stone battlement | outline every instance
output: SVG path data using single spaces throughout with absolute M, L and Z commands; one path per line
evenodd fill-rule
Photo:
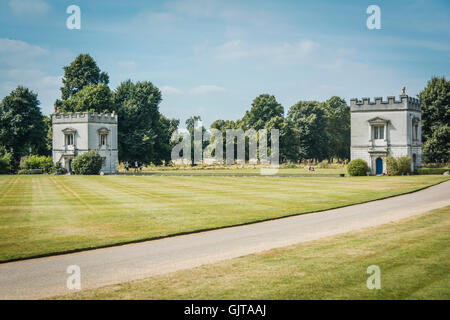
M 378 111 L 401 110 L 414 110 L 421 111 L 421 103 L 419 99 L 407 96 L 408 95 L 400 95 L 400 100 L 396 100 L 396 96 L 388 96 L 386 101 L 381 97 L 375 97 L 374 100 L 376 101 L 372 101 L 367 97 L 363 98 L 360 100 L 356 98 L 350 100 L 350 106 L 352 112 L 373 111 Z
M 81 122 L 83 123 L 87 122 L 108 123 L 117 124 L 117 114 L 113 113 L 82 112 L 62 113 L 56 113 L 52 114 L 52 123 L 77 123 Z
M 420 100 L 406 95 L 401 95 L 399 101 L 393 96 L 389 96 L 386 101 L 381 97 L 376 97 L 374 101 L 370 101 L 370 98 L 363 98 L 360 100 L 356 98 L 354 99 L 350 99 L 350 109 L 352 112 L 365 111 L 376 111 L 399 110 L 414 110 L 421 111 Z

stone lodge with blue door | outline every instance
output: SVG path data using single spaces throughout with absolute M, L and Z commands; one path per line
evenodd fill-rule
M 368 163 L 370 174 L 375 175 L 387 173 L 386 166 L 386 158 L 389 154 L 394 157 L 398 157 L 408 155 L 411 157 L 411 170 L 421 167 L 422 163 L 421 115 L 421 109 L 420 100 L 406 95 L 405 90 L 403 86 L 399 101 L 392 96 L 388 97 L 386 102 L 378 96 L 373 103 L 369 98 L 355 99 L 351 99 L 351 160 L 358 159 L 363 159 Z

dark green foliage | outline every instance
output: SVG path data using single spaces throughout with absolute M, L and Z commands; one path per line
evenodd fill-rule
M 342 98 L 335 96 L 323 103 L 325 112 L 326 122 L 326 132 L 328 143 L 328 158 L 330 159 L 334 158 L 343 160 L 344 159 L 350 159 L 350 108 Z
M 51 116 L 44 116 L 45 129 L 46 133 L 44 137 L 43 137 L 45 145 L 45 152 L 40 153 L 43 155 L 51 155 L 52 153 L 52 143 L 53 138 L 52 133 L 52 120 Z
M 450 162 L 450 124 L 442 124 L 431 127 L 432 132 L 425 142 L 423 146 L 423 151 L 425 162 L 430 163 L 438 163 L 445 164 Z
M 76 93 L 68 100 L 63 101 L 61 107 L 61 112 L 81 112 L 85 111 L 96 112 L 100 113 L 103 112 L 110 112 L 115 111 L 113 103 L 113 96 L 111 91 L 106 84 L 91 84 L 86 86 Z
M 265 126 L 267 130 L 268 134 L 268 143 L 270 143 L 270 133 L 272 129 L 279 129 L 279 148 L 280 162 L 285 162 L 292 161 L 294 162 L 298 160 L 298 156 L 296 153 L 296 148 L 292 146 L 294 146 L 297 144 L 298 140 L 297 132 L 296 131 L 289 119 L 284 118 L 280 116 L 275 116 L 268 121 Z
M 326 121 L 324 109 L 318 101 L 301 101 L 292 106 L 288 112 L 288 120 L 292 123 L 292 127 L 296 130 L 298 137 L 298 142 L 296 150 L 299 161 L 310 159 L 321 161 L 326 158 L 328 154 L 327 150 L 328 140 L 327 135 L 325 130 L 326 126 Z
M 361 159 L 356 159 L 351 161 L 350 161 L 348 165 L 347 166 L 347 170 L 350 176 L 366 176 L 368 171 L 368 166 L 367 162 Z
M 445 77 L 433 77 L 424 89 L 419 95 L 422 105 L 422 138 L 424 146 L 423 150 L 425 161 L 430 162 L 435 162 L 448 163 L 450 160 L 450 149 L 449 147 L 450 141 L 450 81 L 447 81 Z
M 72 165 L 73 170 L 76 174 L 87 175 L 94 175 L 99 174 L 102 166 L 102 159 L 96 150 L 92 150 L 79 155 L 73 160 Z
M 18 174 L 42 174 L 45 172 L 41 169 L 22 169 L 18 171 Z
M 114 102 L 117 108 L 119 122 L 118 129 L 119 153 L 119 160 L 131 162 L 138 161 L 145 164 L 152 163 L 158 165 L 164 160 L 170 159 L 171 153 L 171 149 L 170 138 L 173 131 L 177 128 L 179 121 L 166 119 L 160 115 L 158 106 L 161 101 L 161 91 L 150 82 L 140 82 L 134 83 L 129 80 L 121 83 L 116 90 L 114 97 Z
M 101 72 L 94 59 L 88 54 L 79 54 L 70 65 L 64 67 L 63 87 L 61 88 L 62 98 L 63 101 L 69 99 L 78 92 L 82 90 L 86 86 L 92 84 L 103 84 L 107 85 L 109 82 L 109 77 L 107 73 Z
M 43 116 L 39 107 L 39 102 L 37 98 L 37 94 L 26 88 L 19 86 L 1 101 L 0 106 L 0 145 L 6 150 L 11 153 L 11 166 L 14 171 L 18 168 L 20 157 L 29 154 L 48 154 L 45 137 L 47 133 L 47 129 Z
M 7 153 L 6 153 L 0 156 L 0 174 L 6 174 L 11 172 L 11 154 Z
M 226 130 L 229 129 L 236 129 L 237 127 L 236 123 L 234 121 L 226 120 L 216 120 L 211 124 L 210 128 L 212 129 L 216 129 L 220 131 L 221 131 L 223 142 L 222 140 L 223 146 L 223 156 L 225 160 L 226 158 Z
M 252 129 L 258 130 L 263 129 L 268 121 L 274 117 L 283 117 L 284 109 L 281 104 L 278 103 L 273 95 L 265 94 L 261 94 L 253 100 L 251 109 L 246 112 L 242 120 L 243 125 L 243 129 L 254 128 Z
M 450 171 L 450 168 L 420 168 L 415 171 L 419 174 L 425 175 L 432 174 L 442 174 L 448 171 Z

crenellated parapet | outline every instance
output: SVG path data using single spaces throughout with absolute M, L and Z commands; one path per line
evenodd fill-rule
M 87 112 L 83 112 L 61 113 L 57 112 L 52 115 L 52 123 L 85 123 L 89 122 L 96 123 L 106 123 L 117 124 L 118 119 L 117 114 L 113 113 L 107 113 Z
M 412 110 L 421 111 L 421 103 L 419 99 L 411 97 L 407 95 L 401 95 L 397 100 L 395 96 L 388 96 L 386 101 L 381 97 L 375 97 L 373 102 L 367 97 L 360 99 L 355 98 L 350 100 L 351 113 L 352 112 L 377 111 L 400 110 Z

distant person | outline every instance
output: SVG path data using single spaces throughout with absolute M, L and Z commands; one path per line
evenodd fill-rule
M 127 171 L 129 171 L 129 164 L 126 160 L 125 165 L 126 172 Z
M 134 172 L 137 172 L 138 170 L 138 163 L 139 162 L 135 161 L 134 168 Z

